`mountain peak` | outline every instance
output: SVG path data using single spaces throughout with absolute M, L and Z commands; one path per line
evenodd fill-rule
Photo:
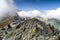
M 60 40 L 59 37 L 60 39 L 59 35 L 58 37 L 60 31 L 55 28 L 54 29 L 54 25 L 48 24 L 46 24 L 45 20 L 44 22 L 42 17 L 38 17 L 28 18 L 23 18 L 18 15 L 14 16 L 14 17 L 11 23 L 7 25 L 1 29 L 0 28 L 1 33 L 0 31 L 1 35 L 1 38 L 2 38 L 3 35 L 4 37 L 3 38 L 8 39 L 6 40 L 36 40 L 34 39 L 38 40 L 42 39 L 40 40 L 50 40 L 54 38 L 54 40 L 56 39 Z M 4 33 L 4 31 L 5 31 L 5 32 Z M 47 37 L 48 37 L 48 38 L 47 39 Z M 15 39 L 13 39 L 13 38 L 14 38 Z

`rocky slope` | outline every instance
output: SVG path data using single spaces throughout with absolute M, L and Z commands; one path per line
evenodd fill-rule
M 21 38 L 17 40 L 59 40 L 59 38 L 57 37 L 59 34 L 59 30 L 55 29 L 53 25 L 47 24 L 44 22 L 40 21 L 35 18 L 34 18 L 27 20 L 23 23 L 20 25 L 20 29 L 22 34 L 20 37 Z
M 5 28 L 0 29 L 0 40 L 3 40 L 1 39 L 6 40 L 60 40 L 59 32 L 60 32 L 58 29 L 54 28 L 54 26 L 50 24 L 47 24 L 41 20 L 39 20 L 36 18 L 30 18 L 32 19 L 26 18 L 28 19 L 24 18 L 20 18 L 20 19 L 16 17 L 17 19 L 14 20 L 11 24 L 4 27 Z

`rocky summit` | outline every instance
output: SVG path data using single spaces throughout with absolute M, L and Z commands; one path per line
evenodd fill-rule
M 34 17 L 35 18 L 20 18 L 16 17 L 15 16 L 14 21 L 13 20 L 11 24 L 10 22 L 10 24 L 5 26 L 4 28 L 0 28 L 0 40 L 60 40 L 60 34 L 59 36 L 60 31 L 58 29 L 54 28 L 54 25 L 48 24 L 41 20 L 38 20 L 38 19 Z

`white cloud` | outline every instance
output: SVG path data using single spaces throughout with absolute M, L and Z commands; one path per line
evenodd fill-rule
M 39 16 L 49 18 L 55 18 L 60 20 L 60 8 L 56 8 L 58 9 L 53 10 L 55 9 L 51 10 L 46 10 L 42 12 L 38 10 L 36 10 L 24 11 L 16 12 L 22 17 L 34 17 Z M 6 15 L 10 15 L 10 16 L 15 14 L 16 10 L 15 8 L 14 1 L 12 0 L 0 0 L 0 20 L 4 17 L 8 16 Z
M 46 18 L 55 18 L 60 20 L 60 8 L 58 8 L 54 10 L 46 10 L 42 12 L 38 10 L 32 10 L 25 12 L 27 11 L 22 11 L 18 12 L 19 16 L 24 17 L 33 17 L 40 16 Z
M 60 8 L 58 8 L 54 10 L 46 10 L 42 12 L 38 10 L 32 10 L 25 12 L 27 11 L 22 11 L 18 12 L 19 16 L 24 17 L 33 17 L 40 16 L 46 18 L 55 18 L 60 20 Z
M 56 8 L 58 9 L 53 10 L 55 9 L 51 10 L 46 10 L 42 12 L 38 10 L 36 10 L 24 11 L 16 12 L 22 17 L 34 17 L 39 16 L 49 18 L 55 18 L 60 20 L 60 8 Z M 10 16 L 15 14 L 16 10 L 15 8 L 14 1 L 12 0 L 0 0 L 0 20 L 4 17 L 8 16 L 6 15 L 10 15 Z
M 19 16 L 22 17 L 32 17 L 41 16 L 42 15 L 40 11 L 36 10 L 31 10 L 29 11 L 25 12 L 27 11 L 22 11 L 18 12 Z
M 44 17 L 51 18 L 55 18 L 60 20 L 60 8 L 58 8 L 54 10 L 46 10 L 45 12 L 46 14 L 42 16 Z
M 13 0 L 0 0 L 0 20 L 4 17 L 8 16 L 6 15 L 11 15 L 9 16 L 14 15 L 15 11 L 16 13 L 15 7 L 13 3 L 14 3 Z

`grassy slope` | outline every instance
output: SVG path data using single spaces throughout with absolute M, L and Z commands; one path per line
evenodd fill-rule
M 14 17 L 11 17 L 5 20 L 0 22 L 0 28 L 2 28 L 7 25 L 11 23 Z

